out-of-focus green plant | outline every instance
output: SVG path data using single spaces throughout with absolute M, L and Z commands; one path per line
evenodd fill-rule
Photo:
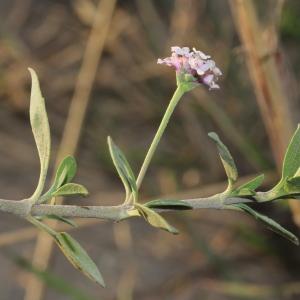
M 53 182 L 48 190 L 44 192 L 49 162 L 51 145 L 49 125 L 44 100 L 41 93 L 38 78 L 34 70 L 30 69 L 32 81 L 30 108 L 30 121 L 40 160 L 40 177 L 35 191 L 31 197 L 20 201 L 0 199 L 0 211 L 12 213 L 26 219 L 35 226 L 50 235 L 55 241 L 62 252 L 75 268 L 100 285 L 105 286 L 104 281 L 97 266 L 78 242 L 67 233 L 56 231 L 43 221 L 49 217 L 73 226 L 77 226 L 70 218 L 74 217 L 89 218 L 97 218 L 115 221 L 119 221 L 133 217 L 142 217 L 151 225 L 174 234 L 179 232 L 163 218 L 160 213 L 170 211 L 193 210 L 204 208 L 236 210 L 247 213 L 263 223 L 269 228 L 297 245 L 299 244 L 298 238 L 273 220 L 252 209 L 249 204 L 292 198 L 297 200 L 300 196 L 300 127 L 298 127 L 288 147 L 283 164 L 282 177 L 276 186 L 265 192 L 257 191 L 264 179 L 263 174 L 240 186 L 237 184 L 238 174 L 237 167 L 231 154 L 216 133 L 209 133 L 209 136 L 216 145 L 228 179 L 228 185 L 225 191 L 205 198 L 185 199 L 155 199 L 146 203 L 142 203 L 139 198 L 139 189 L 161 138 L 169 122 L 175 108 L 184 94 L 201 85 L 207 86 L 210 90 L 219 88 L 216 82 L 222 74 L 211 57 L 194 49 L 191 52 L 189 48 L 172 47 L 172 56 L 164 59 L 159 59 L 158 63 L 165 64 L 176 69 L 177 86 L 146 155 L 138 176 L 135 176 L 125 156 L 109 136 L 108 143 L 111 158 L 125 189 L 125 199 L 121 205 L 111 206 L 83 206 L 48 204 L 53 197 L 77 195 L 85 196 L 89 193 L 84 186 L 72 182 L 77 170 L 76 160 L 69 155 L 62 161 L 58 168 Z
M 296 2 L 291 2 L 291 4 L 295 5 L 295 7 L 289 6 L 285 6 L 283 9 L 281 18 L 280 27 L 281 34 L 283 38 L 287 38 L 300 39 L 300 29 L 299 8 L 299 4 Z
M 28 260 L 23 257 L 17 255 L 6 251 L 2 253 L 9 259 L 13 262 L 19 267 L 25 271 L 32 273 L 49 287 L 58 292 L 68 297 L 68 299 L 77 300 L 95 300 L 95 298 L 89 295 L 85 292 L 66 280 L 62 277 L 58 276 L 50 271 L 46 270 L 46 271 L 41 270 L 33 265 Z

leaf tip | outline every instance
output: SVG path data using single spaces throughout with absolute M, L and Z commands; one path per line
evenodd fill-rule
M 213 132 L 209 132 L 208 135 L 211 139 L 215 140 L 219 138 L 217 134 L 218 133 Z
M 28 70 L 30 73 L 32 80 L 37 80 L 38 77 L 36 72 L 33 68 L 29 67 L 28 66 Z
M 81 193 L 80 195 L 84 197 L 87 197 L 89 195 L 89 191 L 84 187 L 84 188 Z
M 296 246 L 299 246 L 300 245 L 299 240 L 295 235 L 292 241 Z
M 180 233 L 176 228 L 172 226 L 172 230 L 171 228 L 170 233 L 175 234 L 173 235 L 178 235 Z
M 106 288 L 106 284 L 102 278 L 101 280 L 97 280 L 97 283 L 104 288 Z

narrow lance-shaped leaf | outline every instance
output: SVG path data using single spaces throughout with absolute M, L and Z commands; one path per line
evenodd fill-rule
M 296 188 L 299 189 L 299 193 L 300 191 L 300 176 L 296 176 L 298 177 L 294 177 L 287 180 L 287 182 Z
M 300 166 L 300 126 L 298 123 L 298 126 L 291 140 L 286 152 L 283 164 L 282 174 L 282 178 L 284 178 L 293 177 L 299 168 Z
M 295 173 L 293 177 L 300 177 L 300 166 Z
M 38 228 L 50 235 L 55 241 L 66 257 L 71 263 L 75 268 L 82 272 L 88 277 L 105 288 L 105 284 L 101 274 L 96 265 L 79 243 L 67 233 L 63 232 L 57 232 L 50 227 L 46 224 L 40 221 L 34 217 L 30 216 L 26 219 Z
M 237 188 L 233 193 L 233 195 L 245 196 L 246 195 L 253 195 L 255 194 L 255 190 L 261 185 L 264 179 L 264 174 L 261 174 L 253 179 Z
M 300 193 L 300 176 L 298 176 L 291 178 L 287 178 L 286 180 L 283 188 L 286 194 L 288 194 L 290 198 L 297 199 L 299 199 Z
M 219 154 L 225 170 L 230 185 L 237 181 L 238 174 L 237 169 L 234 161 L 228 149 L 222 142 L 217 134 L 213 132 L 211 132 L 207 135 L 216 143 L 218 150 Z
M 54 239 L 57 234 L 58 233 L 47 224 L 42 222 L 41 221 L 42 217 L 38 217 L 28 216 L 26 219 L 35 226 L 39 229 L 45 232 L 51 236 Z
M 165 199 L 157 199 L 148 202 L 143 205 L 149 208 L 151 208 L 171 210 L 190 210 L 194 208 L 189 204 L 183 201 L 179 200 L 169 199 L 171 200 Z
M 66 257 L 72 264 L 75 268 L 82 272 L 88 277 L 105 288 L 105 284 L 102 276 L 97 266 L 78 242 L 67 233 L 61 232 L 56 235 L 55 239 L 58 245 Z
M 78 227 L 76 223 L 72 220 L 68 218 L 60 216 L 53 214 L 49 215 L 47 215 L 41 218 L 42 219 L 51 219 L 59 221 L 69 225 L 76 228 L 77 227 Z
M 34 70 L 29 68 L 32 80 L 31 94 L 30 105 L 30 119 L 32 130 L 38 151 L 40 162 L 40 174 L 38 184 L 35 191 L 31 197 L 32 202 L 35 203 L 40 196 L 43 190 L 47 174 L 48 168 L 49 163 L 51 142 L 50 139 L 50 132 L 47 114 L 46 111 L 44 99 L 41 93 L 38 78 Z
M 56 189 L 62 186 L 63 184 L 70 183 L 74 177 L 77 171 L 77 167 L 76 160 L 71 156 L 66 156 L 60 164 L 57 170 L 53 185 L 53 188 Z
M 76 195 L 87 196 L 88 194 L 88 192 L 86 188 L 82 185 L 74 183 L 68 183 L 58 188 L 54 193 L 53 191 L 52 196 L 56 197 L 59 196 L 67 196 Z
M 122 181 L 125 188 L 126 194 L 126 199 L 128 199 L 130 195 L 130 193 L 133 193 L 134 198 L 136 201 L 138 191 L 136 183 L 136 180 L 132 170 L 127 160 L 122 152 L 116 145 L 110 137 L 108 137 L 108 143 L 111 157 L 118 173 Z
M 56 173 L 54 181 L 52 185 L 46 193 L 40 197 L 39 203 L 43 203 L 52 198 L 55 191 L 62 186 L 67 183 L 70 183 L 74 177 L 77 171 L 77 166 L 76 161 L 73 156 L 68 156 L 63 159 L 63 160 L 58 167 Z
M 300 170 L 300 126 L 299 124 L 287 148 L 284 159 L 283 164 L 282 172 L 282 176 L 280 180 L 272 189 L 268 191 L 263 193 L 257 200 L 261 202 L 270 201 L 281 198 L 289 198 L 287 197 L 295 193 L 295 186 L 290 190 L 291 187 L 288 182 L 291 178 L 299 176 Z
M 234 204 L 233 206 L 251 215 L 266 225 L 269 229 L 273 231 L 297 245 L 299 245 L 299 241 L 297 237 L 292 233 L 270 218 L 257 212 L 248 206 L 248 205 L 240 203 L 241 204 Z
M 172 226 L 161 216 L 153 210 L 143 205 L 136 203 L 135 205 L 140 214 L 144 217 L 147 222 L 153 226 L 167 231 L 174 234 L 178 234 L 178 230 Z

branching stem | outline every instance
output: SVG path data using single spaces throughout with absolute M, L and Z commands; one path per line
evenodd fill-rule
M 105 220 L 118 221 L 128 218 L 134 215 L 134 208 L 130 205 L 108 206 L 88 206 L 66 205 L 37 204 L 31 208 L 30 215 L 35 216 L 40 216 L 55 215 L 63 217 L 80 218 L 96 218 Z M 222 200 L 218 195 L 205 198 L 199 198 L 183 200 L 182 201 L 190 205 L 192 210 L 199 209 L 229 209 L 231 204 L 252 202 L 251 200 L 243 198 L 227 198 Z M 23 217 L 28 217 L 28 203 L 25 201 L 8 200 L 0 199 L 0 211 L 14 214 Z M 175 211 L 175 209 L 154 209 L 158 212 Z

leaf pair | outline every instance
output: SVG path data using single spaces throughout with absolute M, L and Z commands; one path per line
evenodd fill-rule
M 49 234 L 55 241 L 63 253 L 69 261 L 74 267 L 80 271 L 89 278 L 99 284 L 105 287 L 105 284 L 102 276 L 97 266 L 78 242 L 66 232 L 57 232 L 44 223 L 40 222 L 37 218 L 29 217 L 28 220 L 35 226 Z
M 80 184 L 72 183 L 71 182 L 75 175 L 77 171 L 77 165 L 75 159 L 71 156 L 66 156 L 60 164 L 57 170 L 54 181 L 52 185 L 49 189 L 40 199 L 39 203 L 45 202 L 53 197 L 61 196 L 78 195 L 85 196 L 89 194 L 86 188 Z
M 136 184 L 136 180 L 133 172 L 125 156 L 122 152 L 116 145 L 111 138 L 112 137 L 108 137 L 108 144 L 111 157 L 115 167 L 122 182 L 124 186 L 126 194 L 126 197 L 125 202 L 128 203 L 132 194 L 133 197 L 133 203 L 137 202 L 138 198 L 138 189 Z
M 278 234 L 294 243 L 294 244 L 299 245 L 299 241 L 297 237 L 292 233 L 283 227 L 272 219 L 264 215 L 257 212 L 248 206 L 248 205 L 242 203 L 231 205 L 238 209 L 245 212 L 254 217 L 265 225 L 271 230 Z
M 50 189 L 41 197 L 44 187 L 49 165 L 51 144 L 50 131 L 47 113 L 46 111 L 44 98 L 41 93 L 39 82 L 37 75 L 33 69 L 29 68 L 32 80 L 30 103 L 30 119 L 32 130 L 37 148 L 40 162 L 40 174 L 38 183 L 35 191 L 29 200 L 30 200 L 32 204 L 45 202 L 52 197 L 58 196 L 79 194 L 82 195 L 87 195 L 87 190 L 82 185 L 71 183 L 71 181 L 75 175 L 77 168 L 76 163 L 74 158 L 70 156 L 64 159 L 58 168 L 54 182 Z
M 163 229 L 174 234 L 178 233 L 177 229 L 172 226 L 161 216 L 149 207 L 170 207 L 179 209 L 190 209 L 190 206 L 181 201 L 156 200 L 144 205 L 138 203 L 138 189 L 136 184 L 136 180 L 132 170 L 127 160 L 122 152 L 116 145 L 110 137 L 108 137 L 108 142 L 110 154 L 112 158 L 114 164 L 124 186 L 126 192 L 126 196 L 125 203 L 134 205 L 140 216 L 144 217 L 145 220 L 150 224 L 155 227 Z M 133 195 L 133 202 L 129 203 L 131 195 Z
M 38 152 L 40 163 L 40 174 L 38 183 L 35 191 L 29 199 L 32 204 L 44 202 L 50 198 L 56 196 L 80 194 L 87 195 L 87 190 L 81 185 L 70 182 L 75 175 L 77 168 L 74 157 L 66 157 L 59 166 L 53 183 L 49 190 L 41 197 L 44 187 L 48 170 L 49 164 L 51 143 L 49 123 L 45 106 L 45 102 L 41 92 L 37 75 L 33 69 L 29 69 L 31 75 L 32 81 L 30 104 L 30 120 L 32 129 Z M 45 231 L 53 237 L 62 251 L 68 259 L 74 266 L 96 282 L 104 286 L 104 281 L 97 267 L 79 243 L 66 233 L 58 233 L 45 224 L 30 216 L 26 218 L 39 228 Z M 52 215 L 47 217 L 56 219 L 74 226 L 73 222 L 65 218 Z

